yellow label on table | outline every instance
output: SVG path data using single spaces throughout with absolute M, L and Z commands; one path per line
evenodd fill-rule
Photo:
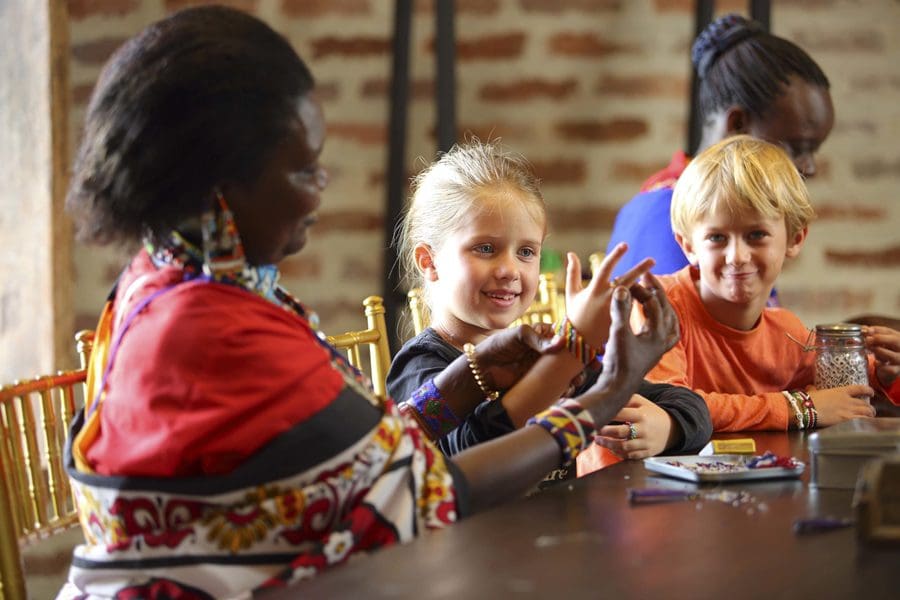
M 756 454 L 755 440 L 751 438 L 742 438 L 740 439 L 716 440 L 711 440 L 712 450 L 712 454 Z

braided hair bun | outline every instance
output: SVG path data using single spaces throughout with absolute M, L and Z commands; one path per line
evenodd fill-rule
M 760 24 L 755 21 L 749 20 L 737 14 L 727 14 L 711 22 L 696 39 L 691 49 L 691 59 L 699 77 L 703 79 L 715 61 L 730 48 L 748 38 L 765 31 Z

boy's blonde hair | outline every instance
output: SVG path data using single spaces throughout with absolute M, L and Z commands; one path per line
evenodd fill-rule
M 516 190 L 532 200 L 527 207 L 534 217 L 546 221 L 546 208 L 537 177 L 524 157 L 507 152 L 496 142 L 483 142 L 473 139 L 466 144 L 456 145 L 417 175 L 413 181 L 413 192 L 395 236 L 402 278 L 408 289 L 424 286 L 424 280 L 415 260 L 415 249 L 418 244 L 426 244 L 437 253 L 449 234 L 455 231 L 464 214 L 478 208 L 479 192 L 498 190 Z M 426 304 L 431 305 L 426 293 Z
M 725 139 L 706 149 L 692 160 L 679 178 L 674 190 L 671 205 L 671 219 L 673 231 L 685 237 L 689 236 L 694 225 L 707 215 L 724 209 L 732 214 L 755 212 L 766 218 L 784 217 L 789 240 L 806 226 L 816 216 L 810 204 L 807 189 L 802 178 L 786 153 L 776 145 L 747 135 L 737 135 Z

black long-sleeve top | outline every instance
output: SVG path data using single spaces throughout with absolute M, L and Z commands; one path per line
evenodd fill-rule
M 387 377 L 388 394 L 399 403 L 410 398 L 413 392 L 430 379 L 435 377 L 463 353 L 445 341 L 430 327 L 408 341 L 395 356 Z M 670 454 L 692 453 L 700 450 L 709 440 L 713 432 L 711 419 L 705 400 L 688 388 L 666 384 L 654 384 L 645 380 L 636 392 L 657 404 L 669 414 L 678 426 L 680 436 L 666 452 Z M 445 455 L 451 456 L 469 447 L 495 438 L 516 430 L 501 402 L 486 401 L 478 405 L 473 412 L 466 416 L 460 425 L 440 439 L 437 444 Z M 590 374 L 575 395 L 582 392 L 595 383 L 599 371 Z

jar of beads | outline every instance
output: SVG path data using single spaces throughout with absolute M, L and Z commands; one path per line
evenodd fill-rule
M 815 335 L 816 339 L 815 345 L 816 355 L 814 386 L 819 389 L 825 389 L 857 384 L 868 385 L 868 362 L 861 325 L 838 323 L 837 324 L 816 325 Z

